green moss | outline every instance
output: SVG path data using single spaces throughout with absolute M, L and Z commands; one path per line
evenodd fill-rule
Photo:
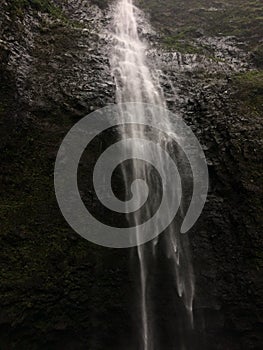
M 263 71 L 257 70 L 252 70 L 241 74 L 239 74 L 236 76 L 239 82 L 248 86 L 258 89 L 262 89 L 263 87 Z
M 201 35 L 210 36 L 236 36 L 241 39 L 246 41 L 252 50 L 256 46 L 263 36 L 263 28 L 262 24 L 263 10 L 263 4 L 261 0 L 245 0 L 241 2 L 240 0 L 223 0 L 214 4 L 205 0 L 193 0 L 189 1 L 173 0 L 137 0 L 137 5 L 144 9 L 150 14 L 152 23 L 159 32 L 163 32 L 167 36 L 174 36 L 182 35 L 181 39 L 187 39 L 191 40 Z
M 251 109 L 254 114 L 261 116 L 263 108 L 263 70 L 253 70 L 244 73 L 238 74 L 234 77 L 234 82 L 241 98 L 240 99 L 243 103 L 247 105 L 247 107 Z
M 195 29 L 192 27 L 186 27 L 181 30 L 178 30 L 177 34 L 167 35 L 163 35 L 162 39 L 162 43 L 163 43 L 165 47 L 179 51 L 183 53 L 201 53 L 202 49 L 194 45 L 189 38 L 194 37 L 194 33 Z
M 263 44 L 259 44 L 261 45 L 256 46 L 254 50 L 253 49 L 252 58 L 254 63 L 257 67 L 262 69 L 263 67 Z
M 164 47 L 183 53 L 187 54 L 202 53 L 202 52 L 201 48 L 199 48 L 190 43 L 190 42 L 182 40 L 178 40 L 176 36 L 167 36 L 169 37 L 165 37 L 162 42 L 164 46 Z
M 20 16 L 20 17 L 24 15 L 25 11 L 29 9 L 30 8 L 33 10 L 38 11 L 45 12 L 56 18 L 62 18 L 63 16 L 61 8 L 51 0 L 10 0 L 8 4 L 9 9 L 12 14 L 15 15 Z

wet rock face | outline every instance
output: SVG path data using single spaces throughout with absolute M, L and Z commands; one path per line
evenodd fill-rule
M 59 11 L 29 8 L 14 14 L 7 2 L 2 5 L 3 15 L 0 25 L 0 68 L 1 76 L 0 95 L 2 181 L 4 186 L 1 192 L 3 199 L 1 213 L 4 218 L 1 231 L 0 272 L 1 276 L 0 301 L 2 306 L 0 314 L 0 348 L 7 349 L 132 349 L 136 348 L 138 313 L 136 300 L 137 266 L 130 267 L 130 256 L 136 254 L 131 250 L 117 251 L 97 247 L 83 240 L 68 227 L 61 215 L 56 204 L 53 187 L 53 167 L 57 149 L 65 134 L 74 123 L 89 112 L 114 102 L 114 84 L 109 70 L 108 55 L 109 46 L 107 31 L 109 12 L 101 1 L 69 1 L 63 1 Z M 262 92 L 258 77 L 249 72 L 253 67 L 249 60 L 250 54 L 235 37 L 202 36 L 195 41 L 199 52 L 185 53 L 161 46 L 159 35 L 142 27 L 141 32 L 151 42 L 148 53 L 149 63 L 159 69 L 159 79 L 165 93 L 169 109 L 182 115 L 200 140 L 206 153 L 210 175 L 210 192 L 203 214 L 190 234 L 197 287 L 195 304 L 196 330 L 196 349 L 260 349 L 260 323 L 258 312 L 260 306 L 259 269 L 262 264 L 260 233 L 262 198 L 260 179 L 262 172 L 262 119 L 259 110 Z M 99 153 L 100 143 L 86 154 L 84 170 L 91 171 L 88 166 Z M 87 192 L 86 201 L 92 205 L 92 198 Z
M 106 50 L 106 38 L 102 29 L 107 22 L 107 16 L 97 7 L 92 5 L 88 2 L 69 1 L 64 3 L 62 9 L 64 18 L 57 18 L 50 15 L 29 10 L 25 12 L 22 18 L 17 18 L 13 26 L 12 19 L 6 14 L 2 25 L 3 31 L 2 46 L 8 53 L 8 67 L 15 76 L 17 92 L 21 98 L 21 102 L 37 110 L 46 109 L 48 104 L 52 109 L 56 103 L 60 108 L 69 109 L 74 113 L 89 111 L 92 106 L 91 100 L 96 98 L 97 107 L 104 105 L 108 102 L 106 96 L 112 95 L 112 81 L 107 70 L 108 66 L 108 56 Z M 74 103 L 79 104 L 74 110 Z M 101 102 L 99 97 L 104 98 Z M 11 29 L 10 33 L 7 28 Z
M 203 310 L 207 334 L 218 339 L 218 344 L 210 343 L 208 348 L 254 348 L 260 344 L 260 337 L 257 329 L 259 322 L 258 314 L 259 300 L 258 279 L 257 275 L 260 264 L 257 258 L 259 252 L 257 246 L 259 242 L 260 222 L 258 215 L 260 208 L 254 198 L 260 198 L 260 184 L 254 177 L 254 172 L 262 171 L 261 165 L 258 168 L 258 156 L 256 150 L 258 146 L 258 126 L 261 122 L 256 117 L 254 126 L 247 127 L 251 116 L 243 114 L 236 102 L 238 96 L 232 96 L 232 83 L 227 83 L 227 79 L 220 79 L 215 86 L 205 86 L 203 77 L 199 93 L 188 101 L 183 108 L 184 117 L 194 129 L 205 148 L 210 174 L 210 191 L 204 212 L 193 232 L 193 257 L 197 280 L 196 308 Z M 250 148 L 249 155 L 245 151 L 246 147 Z
M 207 202 L 203 214 L 190 234 L 192 245 L 197 288 L 195 303 L 196 327 L 199 332 L 204 333 L 205 343 L 199 348 L 218 349 L 254 349 L 260 347 L 261 339 L 259 328 L 260 323 L 258 310 L 260 309 L 259 270 L 261 263 L 259 259 L 260 224 L 262 220 L 258 216 L 261 206 L 262 194 L 260 188 L 260 180 L 256 180 L 255 174 L 262 172 L 262 167 L 259 163 L 262 156 L 262 129 L 261 112 L 254 113 L 246 107 L 247 101 L 242 100 L 236 75 L 253 68 L 249 63 L 249 53 L 238 48 L 236 38 L 206 38 L 199 42 L 209 44 L 220 60 L 211 59 L 199 54 L 181 54 L 177 52 L 153 51 L 150 55 L 162 70 L 159 78 L 164 89 L 169 109 L 180 114 L 191 127 L 203 146 L 207 159 L 210 177 L 210 189 Z

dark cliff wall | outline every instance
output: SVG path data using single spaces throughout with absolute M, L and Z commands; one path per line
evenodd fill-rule
M 14 0 L 1 3 L 0 42 L 1 72 L 0 95 L 1 137 L 1 205 L 0 304 L 0 349 L 136 349 L 136 276 L 130 266 L 131 251 L 106 249 L 95 246 L 79 237 L 65 223 L 56 204 L 53 186 L 53 165 L 59 145 L 69 128 L 85 114 L 114 101 L 114 86 L 108 70 L 106 27 L 108 23 L 106 1 L 67 1 Z M 197 293 L 195 304 L 197 335 L 202 334 L 208 349 L 257 349 L 261 348 L 259 311 L 262 306 L 259 283 L 259 273 L 262 266 L 262 239 L 259 234 L 262 223 L 262 114 L 263 91 L 261 65 L 262 59 L 262 46 L 259 22 L 262 15 L 262 6 L 259 1 L 245 1 L 237 8 L 236 2 L 216 2 L 207 7 L 207 2 L 195 1 L 180 2 L 138 1 L 147 11 L 157 33 L 146 34 L 153 42 L 149 56 L 163 71 L 162 80 L 169 108 L 181 112 L 204 146 L 210 173 L 210 193 L 204 212 L 190 235 L 197 283 Z M 86 162 L 93 161 L 99 151 L 96 147 L 86 154 Z M 92 202 L 90 195 L 86 194 L 87 202 Z M 220 28 L 223 18 L 226 24 Z M 175 89 L 168 82 L 168 77 Z

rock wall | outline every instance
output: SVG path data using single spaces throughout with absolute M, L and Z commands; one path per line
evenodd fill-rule
M 109 20 L 109 11 L 104 2 L 66 0 L 59 3 L 55 1 L 24 1 L 15 0 L 1 4 L 0 40 L 1 74 L 0 94 L 2 186 L 1 223 L 0 286 L 0 349 L 102 349 L 138 349 L 137 337 L 138 311 L 136 266 L 131 266 L 131 257 L 136 253 L 132 250 L 115 250 L 98 247 L 82 239 L 67 226 L 56 204 L 53 186 L 53 168 L 57 150 L 64 136 L 74 123 L 89 112 L 114 102 L 114 85 L 109 71 L 108 56 L 109 45 L 107 31 Z M 236 37 L 203 35 L 195 41 L 196 52 L 186 52 L 163 44 L 163 38 L 156 30 L 141 32 L 149 41 L 149 64 L 157 66 L 169 109 L 182 115 L 201 141 L 208 160 L 210 176 L 210 192 L 203 214 L 190 234 L 197 287 L 195 306 L 196 329 L 194 334 L 196 341 L 192 348 L 201 349 L 260 349 L 262 344 L 259 312 L 262 305 L 259 273 L 262 263 L 260 228 L 262 221 L 262 186 L 260 177 L 262 173 L 262 71 L 254 69 L 251 53 Z M 85 154 L 84 171 L 90 172 L 89 166 L 99 154 L 100 140 Z M 86 203 L 94 203 L 91 193 L 85 193 Z M 164 350 L 173 348 L 171 339 Z

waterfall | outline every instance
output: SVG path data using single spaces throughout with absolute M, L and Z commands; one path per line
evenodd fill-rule
M 149 67 L 147 63 L 147 46 L 141 39 L 139 34 L 138 15 L 139 11 L 134 5 L 132 0 L 119 0 L 114 10 L 113 31 L 114 44 L 111 59 L 111 67 L 116 86 L 116 101 L 122 110 L 122 103 L 135 102 L 140 104 L 130 104 L 129 110 L 121 111 L 120 116 L 126 112 L 139 117 L 142 124 L 149 124 L 149 117 L 146 110 L 141 102 L 166 108 L 165 98 L 155 73 Z M 165 258 L 172 260 L 174 277 L 178 289 L 173 292 L 181 297 L 190 319 L 192 318 L 192 307 L 194 292 L 194 284 L 193 273 L 188 249 L 182 242 L 176 221 L 165 231 Z M 137 246 L 137 254 L 140 266 L 140 296 L 141 326 L 142 332 L 140 349 L 151 350 L 155 348 L 154 339 L 158 331 L 154 327 L 149 311 L 154 301 L 147 295 L 149 259 L 155 259 L 158 242 L 158 238 L 148 244 Z M 147 217 L 152 215 L 155 209 L 155 205 L 161 196 L 160 186 L 158 186 L 158 177 L 154 174 L 149 164 L 132 159 L 129 168 L 123 166 L 123 174 L 126 186 L 126 191 L 129 195 L 131 179 L 143 179 L 148 185 L 150 189 L 154 188 L 155 194 L 151 201 L 147 200 L 143 212 L 137 210 L 126 217 L 130 224 L 137 227 Z M 121 128 L 122 138 L 134 138 L 153 139 L 152 132 L 134 124 L 130 128 Z M 161 132 L 154 136 L 154 140 L 165 149 L 172 147 Z M 139 182 L 135 182 L 132 192 L 135 197 L 141 194 Z M 162 116 L 152 112 L 151 117 L 155 125 Z M 157 153 L 153 155 L 159 163 L 163 162 L 161 155 Z M 165 127 L 173 133 L 173 126 L 172 121 Z M 136 235 L 141 236 L 139 228 Z M 175 187 L 174 196 L 178 195 Z M 180 157 L 179 150 L 176 157 Z M 165 173 L 165 164 L 163 166 Z

